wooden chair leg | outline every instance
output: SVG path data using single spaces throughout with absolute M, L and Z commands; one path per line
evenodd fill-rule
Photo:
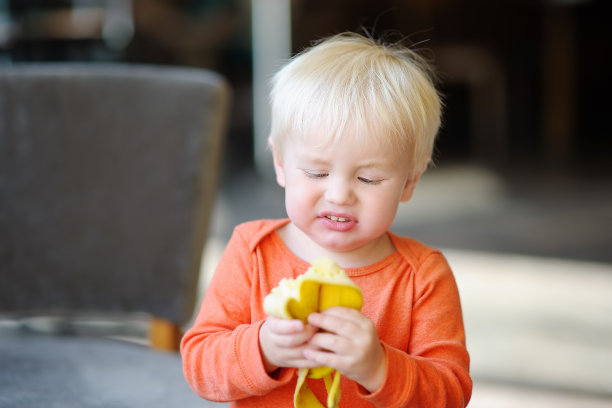
M 170 321 L 162 318 L 153 317 L 150 322 L 149 335 L 149 341 L 152 348 L 167 351 L 179 351 L 180 342 L 182 337 L 181 329 L 177 325 Z

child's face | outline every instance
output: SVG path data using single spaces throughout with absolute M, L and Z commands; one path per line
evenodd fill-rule
M 314 136 L 314 143 L 307 143 L 296 137 L 287 137 L 281 156 L 274 154 L 277 181 L 285 190 L 285 201 L 287 213 L 293 224 L 308 236 L 317 245 L 332 252 L 347 252 L 360 249 L 382 238 L 393 222 L 399 203 L 409 200 L 422 171 L 414 171 L 415 166 L 405 160 L 395 151 L 390 148 L 356 142 L 350 137 L 343 138 L 339 143 L 320 145 Z

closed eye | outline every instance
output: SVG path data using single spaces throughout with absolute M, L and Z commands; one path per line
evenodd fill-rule
M 308 170 L 304 170 L 304 174 L 305 173 L 307 177 L 315 179 L 323 178 L 327 176 L 329 174 L 325 172 L 324 172 Z
M 378 184 L 383 180 L 375 179 L 371 179 L 364 177 L 358 177 L 358 180 L 365 184 L 374 185 Z

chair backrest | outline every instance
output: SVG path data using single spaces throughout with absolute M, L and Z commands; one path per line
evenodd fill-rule
M 215 73 L 199 69 L 120 64 L 24 64 L 0 66 L 0 311 L 99 311 L 146 312 L 181 325 L 191 317 L 196 297 L 199 268 L 215 191 L 229 101 L 229 89 L 223 78 Z

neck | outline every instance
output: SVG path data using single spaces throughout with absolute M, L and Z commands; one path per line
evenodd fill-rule
M 323 256 L 329 257 L 339 264 L 342 268 L 352 268 L 366 266 L 378 262 L 396 251 L 388 234 L 386 233 L 379 237 L 357 248 L 347 251 L 335 251 L 321 246 L 312 240 L 292 223 L 290 223 L 277 230 L 277 232 L 284 243 L 297 257 L 309 263 L 318 257 Z

